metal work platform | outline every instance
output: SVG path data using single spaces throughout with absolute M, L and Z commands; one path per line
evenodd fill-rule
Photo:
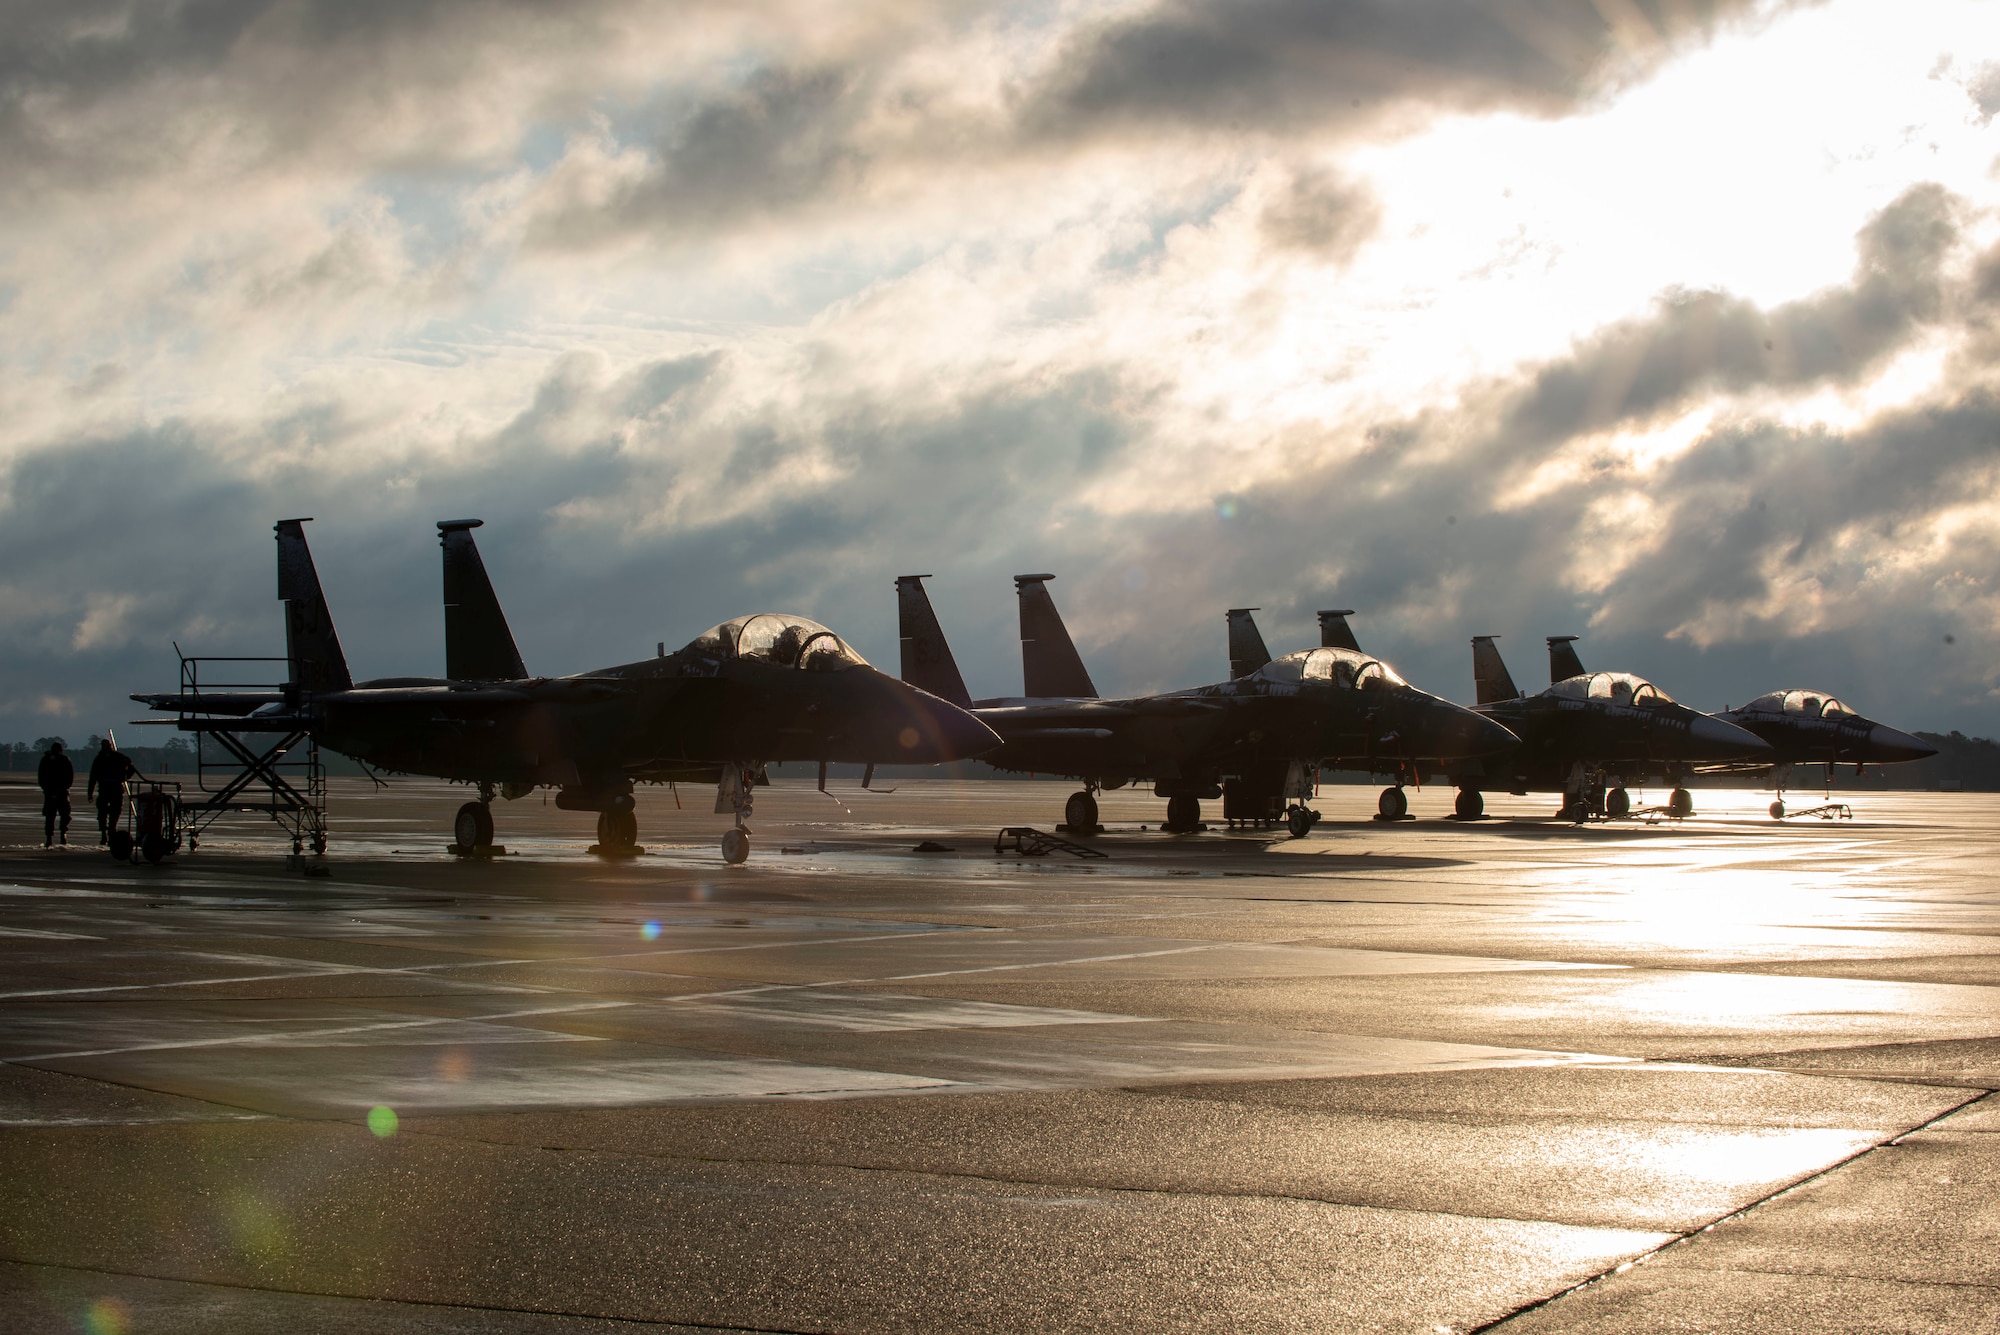
M 249 671 L 238 665 L 276 664 L 288 671 L 290 661 L 283 657 L 193 656 L 178 653 L 180 665 L 178 698 L 183 706 L 171 726 L 196 735 L 195 792 L 184 797 L 183 812 L 190 851 L 198 846 L 200 834 L 227 813 L 265 814 L 291 836 L 293 855 L 323 855 L 327 846 L 326 785 L 324 768 L 307 718 L 296 709 L 297 691 L 290 683 L 232 679 Z M 277 706 L 234 717 L 211 717 L 212 695 L 269 694 Z M 167 719 L 134 721 L 168 727 Z
M 1031 827 L 1006 827 L 999 832 L 994 848 L 996 854 L 1007 851 L 1007 843 L 1011 838 L 1014 852 L 1024 856 L 1042 856 L 1055 851 L 1065 852 L 1080 858 L 1109 858 L 1108 853 Z

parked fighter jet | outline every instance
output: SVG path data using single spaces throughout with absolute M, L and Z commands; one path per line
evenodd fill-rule
M 1777 793 L 1769 811 L 1775 820 L 1786 815 L 1783 793 L 1795 765 L 1825 764 L 1829 785 L 1836 765 L 1854 763 L 1858 775 L 1869 765 L 1910 762 L 1937 754 L 1937 750 L 1914 736 L 1862 716 L 1831 695 L 1810 690 L 1794 689 L 1769 692 L 1738 708 L 1724 710 L 1716 716 L 1756 734 L 1771 746 L 1770 770 Z
M 1393 781 L 1378 796 L 1378 814 L 1381 819 L 1400 820 L 1408 811 L 1408 802 L 1405 785 L 1442 770 L 1444 758 L 1430 755 L 1406 754 L 1393 757 L 1385 769 L 1379 756 L 1330 756 L 1321 758 L 1320 768 L 1389 776 Z M 1229 609 L 1228 620 L 1232 678 L 1247 674 L 1270 660 L 1252 614 L 1258 609 Z M 1318 611 L 1322 647 L 1363 653 L 1346 618 L 1354 614 L 1353 608 Z M 1247 672 L 1237 672 L 1244 665 L 1249 667 Z
M 1005 742 L 982 758 L 1003 769 L 1078 777 L 1085 785 L 1066 802 L 1065 821 L 1071 831 L 1097 829 L 1096 792 L 1147 779 L 1168 803 L 1165 830 L 1183 832 L 1200 828 L 1200 801 L 1220 797 L 1230 819 L 1284 819 L 1294 838 L 1306 835 L 1317 816 L 1305 805 L 1321 758 L 1343 756 L 1381 770 L 1398 768 L 1411 756 L 1477 757 L 1505 751 L 1517 741 L 1503 726 L 1411 687 L 1387 664 L 1352 650 L 1325 647 L 1272 659 L 1244 677 L 1211 686 L 1138 697 L 1099 700 L 1048 593 L 1045 575 L 1017 576 L 1024 658 L 1024 697 L 970 701 L 919 575 L 897 579 L 905 680 L 943 698 L 962 701 Z
M 1835 765 L 1853 763 L 1859 774 L 1866 766 L 1915 761 L 1936 754 L 1936 750 L 1912 735 L 1863 717 L 1827 693 L 1798 689 L 1769 692 L 1741 707 L 1720 712 L 1715 717 L 1753 733 L 1771 747 L 1769 756 L 1756 762 L 1701 766 L 1701 772 L 1771 776 L 1778 793 L 1769 811 L 1775 820 L 1786 813 L 1782 794 L 1794 765 L 1825 764 L 1830 778 Z M 1573 645 L 1576 636 L 1549 637 L 1552 676 L 1559 679 L 1585 672 Z
M 1757 761 L 1771 754 L 1766 743 L 1738 726 L 1682 706 L 1645 679 L 1626 673 L 1578 673 L 1559 680 L 1538 695 L 1525 698 L 1516 688 L 1490 635 L 1472 638 L 1477 711 L 1504 724 L 1521 737 L 1521 747 L 1495 764 L 1483 761 L 1445 769 L 1459 790 L 1454 810 L 1463 819 L 1483 814 L 1483 791 L 1554 791 L 1563 793 L 1562 814 L 1579 821 L 1594 813 L 1620 819 L 1631 812 L 1627 784 L 1662 780 L 1675 785 L 1666 808 L 1672 816 L 1692 815 L 1692 797 L 1681 782 L 1700 765 L 1731 761 Z M 1551 661 L 1565 667 L 1576 659 L 1568 637 L 1550 637 Z
M 281 693 L 134 695 L 155 710 L 177 713 L 184 727 L 222 717 L 234 731 L 306 731 L 323 745 L 384 770 L 476 783 L 480 797 L 458 811 L 453 832 L 461 850 L 493 845 L 492 797 L 520 798 L 538 787 L 554 787 L 559 808 L 598 812 L 599 844 L 612 850 L 636 843 L 634 782 L 717 783 L 716 812 L 736 817 L 722 844 L 725 860 L 741 863 L 750 853 L 748 817 L 767 762 L 932 763 L 980 754 L 1001 739 L 967 712 L 873 669 L 831 630 L 798 616 L 766 613 L 725 622 L 672 653 L 564 678 L 528 677 L 470 533 L 480 520 L 442 521 L 447 677 L 352 681 L 298 518 L 277 523 L 279 598 L 285 602 L 289 681 Z

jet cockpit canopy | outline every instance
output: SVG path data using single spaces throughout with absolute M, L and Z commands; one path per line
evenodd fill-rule
M 1266 664 L 1254 674 L 1255 679 L 1276 684 L 1327 683 L 1341 689 L 1383 689 L 1407 684 L 1391 666 L 1360 652 L 1336 647 L 1324 647 L 1285 655 Z
M 1770 713 L 1781 713 L 1808 718 L 1836 719 L 1855 715 L 1854 711 L 1835 698 L 1816 691 L 1796 689 L 1774 692 L 1758 697 L 1745 706 L 1746 710 Z
M 1672 698 L 1648 681 L 1631 673 L 1597 672 L 1568 678 L 1549 687 L 1548 694 L 1565 698 L 1584 700 L 1597 700 L 1619 705 L 1643 707 L 1656 707 L 1673 703 Z
M 809 619 L 789 614 L 763 613 L 720 624 L 689 643 L 684 652 L 715 659 L 734 658 L 766 662 L 813 671 L 831 671 L 867 665 L 866 660 L 829 629 Z

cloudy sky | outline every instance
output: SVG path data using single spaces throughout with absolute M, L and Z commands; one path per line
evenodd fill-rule
M 173 685 L 172 639 L 194 652 L 281 653 L 270 523 L 304 514 L 356 676 L 442 671 L 436 519 L 471 515 L 530 670 L 553 674 L 627 660 L 759 607 L 814 615 L 895 670 L 894 576 L 924 571 L 975 695 L 1019 690 L 1011 574 L 1043 570 L 1105 692 L 1194 685 L 1224 675 L 1223 609 L 1255 604 L 1274 650 L 1315 642 L 1314 609 L 1355 606 L 1358 634 L 1429 690 L 1470 698 L 1469 635 L 1494 632 L 1522 684 L 1547 681 L 1541 635 L 1576 632 L 1587 664 L 1636 670 L 1708 710 L 1780 685 L 1816 685 L 1903 726 L 2000 733 L 2000 24 L 1990 3 L 1693 0 L 678 0 L 14 0 L 0 9 L 0 739 L 85 734 L 134 715 L 124 693 Z

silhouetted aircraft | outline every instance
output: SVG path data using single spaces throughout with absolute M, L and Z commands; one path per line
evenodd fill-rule
M 1835 765 L 1854 764 L 1858 775 L 1867 765 L 1909 762 L 1937 754 L 1936 749 L 1909 734 L 1861 716 L 1828 693 L 1801 689 L 1772 691 L 1739 708 L 1720 711 L 1714 717 L 1749 731 L 1769 745 L 1769 755 L 1759 762 L 1702 766 L 1702 773 L 1770 774 L 1778 794 L 1769 811 L 1778 820 L 1786 814 L 1782 795 L 1795 765 L 1825 764 L 1829 786 Z M 1552 677 L 1580 675 L 1585 671 L 1573 647 L 1574 635 L 1549 638 Z
M 1097 830 L 1096 792 L 1147 779 L 1169 803 L 1163 829 L 1180 833 L 1200 828 L 1200 801 L 1222 797 L 1225 818 L 1265 822 L 1282 817 L 1295 838 L 1306 834 L 1317 816 L 1305 805 L 1322 759 L 1337 756 L 1344 767 L 1403 770 L 1414 756 L 1475 757 L 1505 751 L 1517 741 L 1509 731 L 1480 715 L 1410 687 L 1389 665 L 1350 649 L 1324 647 L 1269 660 L 1242 678 L 1192 689 L 1121 699 L 1100 699 L 1046 589 L 1047 574 L 1017 576 L 1024 672 L 1023 697 L 971 701 L 919 576 L 897 579 L 905 681 L 967 707 L 1005 740 L 982 759 L 1003 769 L 1078 777 L 1085 786 L 1066 803 L 1065 824 L 1072 832 Z
M 1446 758 L 1432 755 L 1395 756 L 1392 767 L 1384 769 L 1376 757 L 1323 757 L 1320 768 L 1391 776 L 1393 783 L 1378 796 L 1378 813 L 1383 819 L 1398 820 L 1408 812 L 1408 800 L 1403 786 L 1444 770 Z M 1227 613 L 1232 677 L 1246 675 L 1270 659 L 1252 615 L 1258 608 L 1232 609 Z M 1346 618 L 1354 614 L 1353 608 L 1318 611 L 1322 647 L 1363 653 Z
M 767 763 L 811 759 L 824 763 L 933 763 L 975 755 L 998 746 L 1000 738 L 966 711 L 873 669 L 830 629 L 800 617 L 766 612 L 714 626 L 678 651 L 618 666 L 558 678 L 529 677 L 471 537 L 480 520 L 442 520 L 447 677 L 352 681 L 304 536 L 302 519 L 278 522 L 278 596 L 285 602 L 289 680 L 281 693 L 134 695 L 135 700 L 189 719 L 233 718 L 232 731 L 308 731 L 320 744 L 383 770 L 477 784 L 479 799 L 461 806 L 454 823 L 456 845 L 467 852 L 493 846 L 492 800 L 552 786 L 562 809 L 597 812 L 599 847 L 611 852 L 636 846 L 635 782 L 716 783 L 716 812 L 736 818 L 721 844 L 728 862 L 749 856 L 748 818 Z
M 1459 790 L 1454 810 L 1463 819 L 1483 814 L 1483 791 L 1555 791 L 1564 794 L 1562 814 L 1578 821 L 1594 814 L 1622 818 L 1631 812 L 1628 784 L 1673 782 L 1667 812 L 1677 817 L 1692 814 L 1692 797 L 1681 783 L 1700 766 L 1727 761 L 1762 761 L 1771 751 L 1761 739 L 1739 727 L 1677 703 L 1650 682 L 1629 673 L 1581 671 L 1558 680 L 1536 696 L 1524 697 L 1516 688 L 1491 635 L 1472 638 L 1477 711 L 1506 725 L 1521 738 L 1520 748 L 1497 761 L 1445 768 Z M 1550 637 L 1551 662 L 1556 669 L 1580 665 L 1567 637 Z

